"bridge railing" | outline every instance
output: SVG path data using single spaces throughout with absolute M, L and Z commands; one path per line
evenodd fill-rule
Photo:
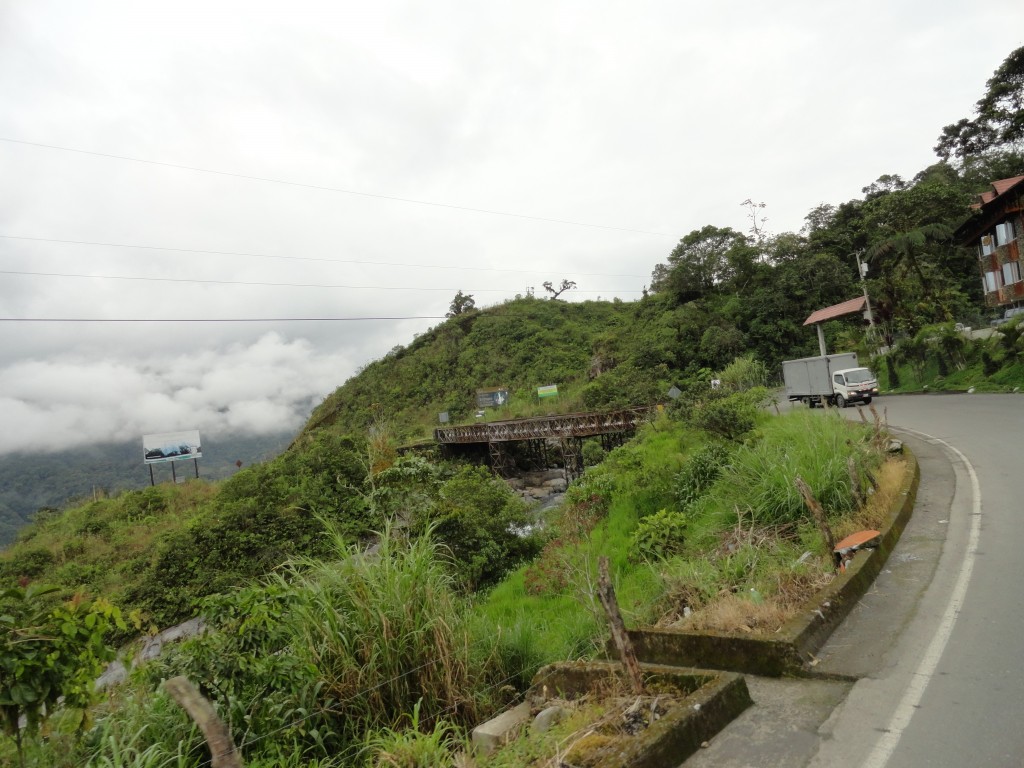
M 649 407 L 642 407 L 606 412 L 571 414 L 508 421 L 439 427 L 434 430 L 434 438 L 440 444 L 464 443 L 483 443 L 552 438 L 575 438 L 633 430 L 642 423 L 650 419 L 654 409 Z

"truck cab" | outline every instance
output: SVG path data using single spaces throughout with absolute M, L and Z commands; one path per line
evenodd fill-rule
M 852 402 L 870 403 L 872 398 L 879 394 L 878 382 L 875 376 L 868 368 L 859 367 L 834 371 L 832 377 L 833 401 L 836 406 L 841 408 Z

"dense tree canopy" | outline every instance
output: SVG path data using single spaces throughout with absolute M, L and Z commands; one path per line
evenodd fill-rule
M 962 160 L 994 150 L 1010 150 L 1019 151 L 1024 148 L 1024 46 L 1012 52 L 1004 61 L 987 82 L 985 94 L 975 105 L 976 116 L 972 119 L 964 118 L 953 124 L 944 127 L 935 148 L 936 153 L 945 160 L 956 158 Z
M 728 227 L 722 228 L 708 225 L 686 235 L 668 256 L 667 263 L 657 265 L 653 271 L 651 287 L 653 291 L 669 293 L 682 301 L 686 301 L 703 297 L 732 280 L 751 262 L 753 250 L 746 236 Z

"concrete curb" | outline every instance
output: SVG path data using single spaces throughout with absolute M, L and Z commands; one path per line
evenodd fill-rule
M 904 446 L 904 454 L 908 461 L 908 471 L 896 501 L 883 528 L 879 548 L 857 554 L 845 571 L 805 603 L 797 616 L 771 636 L 707 632 L 702 633 L 652 629 L 631 630 L 629 634 L 638 657 L 643 663 L 734 671 L 770 677 L 813 675 L 808 663 L 871 585 L 899 539 L 912 512 L 920 479 L 920 472 L 915 456 Z

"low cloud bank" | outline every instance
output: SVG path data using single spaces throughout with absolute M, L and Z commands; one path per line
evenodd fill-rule
M 351 375 L 353 364 L 342 354 L 317 350 L 307 339 L 290 340 L 271 332 L 251 344 L 235 344 L 222 349 L 206 349 L 187 354 L 161 355 L 130 359 L 86 359 L 69 355 L 43 360 L 18 361 L 0 370 L 0 411 L 3 415 L 0 437 L 0 453 L 54 451 L 140 437 L 144 434 L 198 428 L 202 434 L 260 435 L 300 429 L 313 407 Z

